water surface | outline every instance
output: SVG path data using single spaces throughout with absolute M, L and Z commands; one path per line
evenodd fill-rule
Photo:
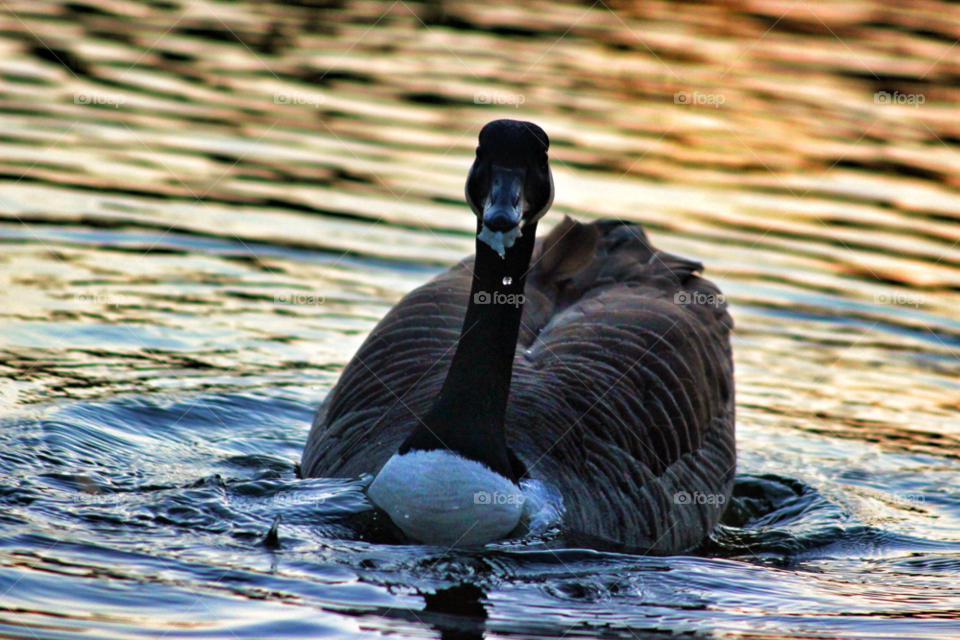
M 960 228 L 957 12 L 937 2 L 895 8 L 883 3 L 587 4 L 133 2 L 6 2 L 0 37 L 0 632 L 8 637 L 317 637 L 377 634 L 410 637 L 700 637 L 960 637 Z M 691 556 L 658 559 L 562 547 L 555 533 L 469 552 L 382 543 L 358 481 L 297 478 L 296 468 L 313 412 L 370 329 L 402 295 L 471 252 L 473 219 L 461 199 L 479 127 L 498 116 L 534 120 L 551 135 L 557 197 L 546 228 L 568 215 L 584 220 L 617 216 L 642 222 L 658 247 L 700 260 L 728 297 L 736 323 L 739 466 L 734 499 L 713 538 Z M 279 515 L 279 547 L 262 542 Z

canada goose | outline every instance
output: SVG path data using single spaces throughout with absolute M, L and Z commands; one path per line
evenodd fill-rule
M 476 254 L 405 296 L 373 330 L 317 413 L 300 463 L 303 477 L 375 477 L 367 494 L 411 540 L 464 547 L 504 538 L 519 525 L 522 509 L 521 479 L 532 478 L 552 484 L 563 497 L 563 528 L 577 535 L 661 554 L 679 553 L 695 547 L 715 527 L 731 491 L 736 465 L 733 368 L 729 337 L 732 321 L 717 287 L 698 276 L 701 264 L 653 249 L 640 225 L 614 219 L 582 224 L 567 218 L 539 243 L 535 238 L 537 222 L 552 205 L 554 192 L 545 131 L 531 123 L 499 119 L 484 126 L 465 188 L 466 201 L 477 217 Z

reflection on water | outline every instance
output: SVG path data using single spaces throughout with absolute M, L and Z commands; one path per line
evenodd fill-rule
M 0 499 L 0 628 L 13 637 L 349 635 L 371 632 L 418 636 L 718 634 L 903 637 L 960 635 L 960 446 L 960 225 L 960 122 L 958 118 L 960 13 L 942 3 L 750 3 L 482 4 L 443 2 L 6 2 L 0 37 Z M 295 467 L 313 410 L 372 326 L 401 295 L 472 251 L 472 218 L 462 203 L 462 187 L 480 126 L 499 116 L 534 120 L 549 132 L 558 197 L 546 225 L 567 214 L 583 219 L 614 216 L 642 221 L 660 247 L 703 261 L 734 307 L 741 463 L 735 498 L 722 526 L 696 557 L 655 559 L 569 549 L 553 534 L 475 554 L 383 545 L 357 482 L 296 479 Z M 260 544 L 276 515 L 282 515 L 277 550 Z

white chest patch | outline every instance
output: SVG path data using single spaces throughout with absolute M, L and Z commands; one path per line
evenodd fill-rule
M 450 451 L 412 451 L 403 455 L 395 454 L 384 466 L 368 489 L 368 497 L 389 515 L 394 523 L 409 537 L 422 543 L 462 547 L 482 545 L 504 537 L 516 527 L 523 511 L 524 496 L 519 486 L 480 463 L 462 457 Z

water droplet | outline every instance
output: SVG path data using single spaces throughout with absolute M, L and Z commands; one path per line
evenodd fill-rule
M 512 277 L 507 276 L 503 278 L 503 285 L 507 285 L 508 286 L 512 284 Z

